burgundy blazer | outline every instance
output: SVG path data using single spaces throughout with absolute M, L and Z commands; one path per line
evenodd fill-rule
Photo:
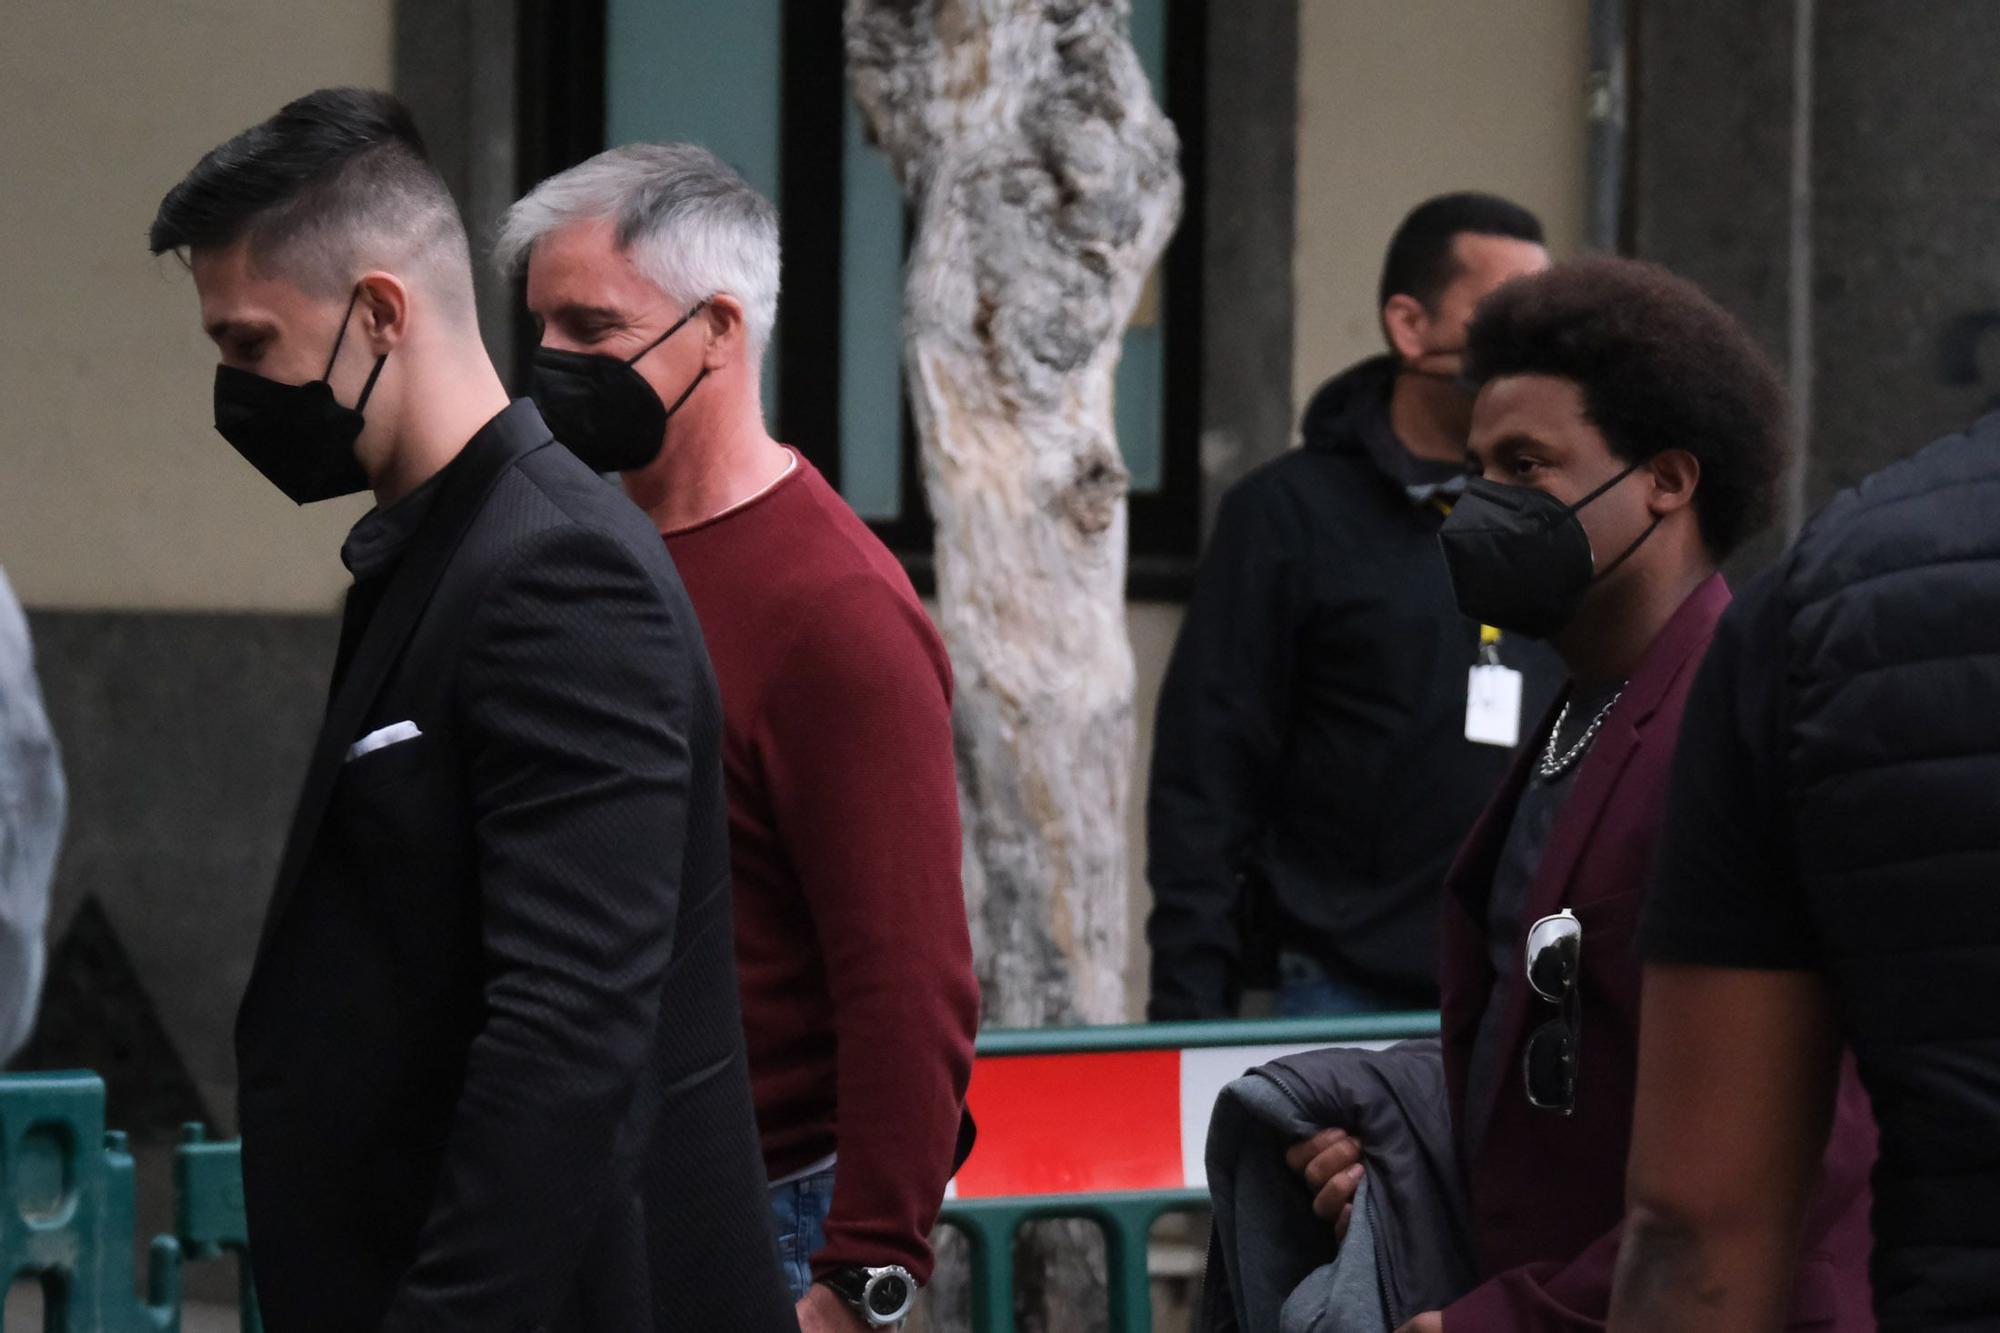
M 1674 750 L 1688 690 L 1731 594 L 1719 574 L 1691 594 L 1650 647 L 1587 755 L 1554 826 L 1524 908 L 1523 925 L 1569 907 L 1582 924 L 1581 986 L 1582 1041 L 1576 1111 L 1568 1118 L 1531 1107 L 1519 1073 L 1528 1034 L 1557 1011 L 1521 982 L 1505 993 L 1503 1072 L 1476 1156 L 1464 1145 L 1475 1251 L 1483 1284 L 1444 1311 L 1447 1333 L 1601 1329 L 1608 1309 L 1623 1216 L 1638 1047 L 1641 966 L 1633 941 L 1663 819 Z M 1850 1059 L 1845 1070 L 1822 1183 L 1811 1205 L 1791 1329 L 1873 1330 L 1869 1283 L 1868 1175 L 1875 1157 L 1875 1127 Z M 1455 1126 L 1469 1124 L 1464 1099 L 1472 1045 L 1492 988 L 1484 910 L 1498 855 L 1539 746 L 1532 743 L 1467 840 L 1445 884 L 1441 989 L 1444 1058 Z

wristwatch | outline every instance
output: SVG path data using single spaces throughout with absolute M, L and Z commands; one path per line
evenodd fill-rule
M 891 1265 L 882 1267 L 848 1266 L 835 1270 L 818 1280 L 837 1294 L 872 1328 L 887 1328 L 898 1324 L 910 1313 L 919 1287 L 910 1272 L 901 1266 Z

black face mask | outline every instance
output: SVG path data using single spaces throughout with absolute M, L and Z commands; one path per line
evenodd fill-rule
M 668 421 L 709 373 L 705 366 L 670 407 L 663 405 L 655 390 L 635 368 L 636 362 L 671 337 L 706 305 L 705 300 L 691 307 L 680 319 L 630 359 L 538 346 L 533 355 L 530 395 L 556 438 L 595 472 L 625 472 L 645 467 L 660 453 Z
M 1574 617 L 1592 583 L 1622 565 L 1659 526 L 1658 518 L 1607 567 L 1597 571 L 1589 539 L 1576 514 L 1630 476 L 1640 466 L 1635 463 L 1571 506 L 1534 487 L 1502 485 L 1474 477 L 1440 529 L 1439 537 L 1459 608 L 1467 617 L 1510 633 L 1543 640 L 1561 631 Z
M 219 434 L 288 498 L 301 505 L 367 490 L 369 481 L 353 450 L 364 423 L 363 411 L 387 359 L 379 356 L 353 408 L 337 403 L 328 381 L 359 293 L 358 284 L 341 323 L 341 330 L 321 378 L 302 384 L 287 384 L 225 365 L 218 366 L 214 386 L 214 425 Z

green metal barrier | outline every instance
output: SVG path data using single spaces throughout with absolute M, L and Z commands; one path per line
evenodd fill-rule
M 136 1223 L 133 1161 L 122 1133 L 105 1132 L 103 1082 L 89 1072 L 11 1075 L 0 1081 L 0 1274 L 8 1288 L 23 1276 L 39 1279 L 49 1326 L 70 1333 L 179 1333 L 181 1248 L 172 1238 L 160 1237 L 151 1244 L 146 1298 L 136 1295 L 132 1241 Z
M 959 1202 L 947 1206 L 940 1222 L 964 1233 L 970 1242 L 972 1271 L 971 1318 L 976 1333 L 1003 1333 L 1014 1328 L 1014 1240 L 1021 1227 L 1032 1220 L 1075 1219 L 1094 1223 L 1104 1236 L 1106 1254 L 1108 1327 L 1116 1333 L 1146 1333 L 1153 1328 L 1148 1246 L 1152 1226 L 1167 1213 L 1205 1211 L 1209 1198 L 1204 1190 L 1180 1190 Z
M 175 1234 L 151 1241 L 145 1296 L 137 1295 L 131 1240 L 137 1227 L 133 1160 L 122 1133 L 105 1131 L 104 1084 L 88 1071 L 0 1075 L 0 1294 L 22 1276 L 40 1280 L 51 1327 L 67 1333 L 180 1333 L 182 1262 L 233 1259 L 238 1267 L 242 1333 L 261 1333 L 248 1254 L 238 1142 L 209 1142 L 201 1126 L 189 1126 L 174 1156 Z M 1150 1229 L 1165 1214 L 1206 1210 L 1205 1189 L 966 1199 L 947 1203 L 941 1221 L 967 1235 L 972 1253 L 973 1322 L 977 1333 L 1006 1333 L 1014 1327 L 1013 1244 L 1022 1225 L 1059 1217 L 1093 1222 L 1106 1238 L 1110 1327 L 1118 1333 L 1147 1333 L 1152 1319 L 1147 1253 Z M 1309 1046 L 1401 1039 L 1435 1034 L 1437 1015 L 1418 1013 L 1339 1019 L 1166 1024 L 986 1032 L 977 1043 L 981 1059 L 1228 1047 Z
M 239 1141 L 209 1142 L 203 1125 L 185 1125 L 183 1140 L 174 1153 L 173 1174 L 177 1240 L 189 1259 L 213 1260 L 234 1257 L 238 1275 L 240 1323 L 241 1333 L 261 1333 L 262 1328 L 248 1252 L 247 1220 L 241 1172 Z
M 947 1202 L 940 1220 L 969 1238 L 972 1269 L 972 1321 L 976 1333 L 1007 1333 L 1014 1328 L 1014 1239 L 1028 1221 L 1076 1218 L 1098 1226 L 1106 1247 L 1108 1322 L 1113 1333 L 1147 1333 L 1153 1327 L 1148 1242 L 1153 1225 L 1167 1213 L 1207 1211 L 1207 1190 L 1188 1188 L 1111 1193 L 983 1198 Z M 1437 1034 L 1438 1014 L 1422 1012 L 1340 1018 L 1126 1025 L 1053 1029 L 993 1030 L 980 1035 L 979 1059 L 1234 1047 L 1304 1047 L 1399 1040 Z

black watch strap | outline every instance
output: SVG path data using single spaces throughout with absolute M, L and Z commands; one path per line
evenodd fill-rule
M 880 1267 L 847 1266 L 833 1270 L 817 1280 L 838 1294 L 871 1328 L 896 1326 L 908 1315 L 913 1305 L 918 1287 L 912 1275 L 900 1265 Z

